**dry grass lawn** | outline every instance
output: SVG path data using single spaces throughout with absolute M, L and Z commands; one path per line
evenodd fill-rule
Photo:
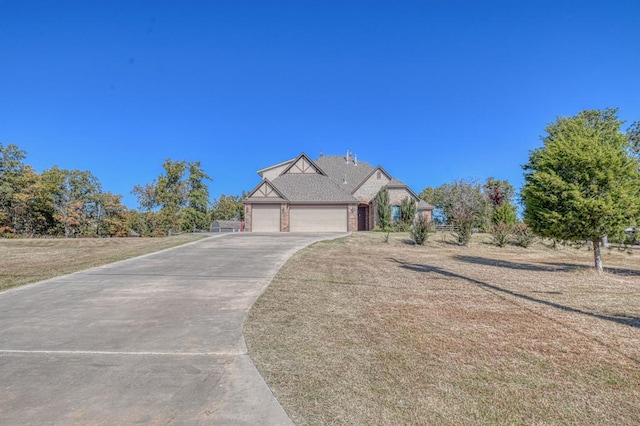
M 55 239 L 0 239 L 0 291 L 13 287 L 54 277 L 164 249 L 200 239 L 205 235 L 185 234 L 177 236 L 161 238 L 117 238 Z
M 398 234 L 385 243 L 381 234 L 357 233 L 347 238 L 316 244 L 298 253 L 284 266 L 251 311 L 244 328 L 251 357 L 294 423 L 302 425 L 335 424 L 366 425 L 431 424 L 640 424 L 640 253 L 604 250 L 605 274 L 598 275 L 591 271 L 592 251 L 567 247 L 555 250 L 539 243 L 531 249 L 494 247 L 478 237 L 469 247 L 460 247 L 438 235 L 432 236 L 425 247 L 408 245 L 406 235 Z

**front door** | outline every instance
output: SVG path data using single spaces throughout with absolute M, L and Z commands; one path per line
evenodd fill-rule
M 366 206 L 359 206 L 358 209 L 358 231 L 367 231 L 367 225 L 368 207 Z

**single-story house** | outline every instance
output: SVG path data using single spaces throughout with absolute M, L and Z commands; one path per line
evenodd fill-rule
M 417 202 L 418 214 L 431 218 L 433 207 L 422 200 L 406 185 L 393 177 L 380 166 L 374 167 L 364 161 L 360 161 L 349 153 L 345 156 L 322 156 L 313 162 L 306 154 L 302 153 L 296 158 L 261 169 L 257 172 L 263 180 L 252 190 L 244 201 L 245 217 L 245 230 L 249 232 L 342 232 L 365 231 L 374 229 L 378 223 L 376 197 L 382 187 L 387 186 L 392 210 L 392 216 L 398 218 L 401 201 L 407 198 L 413 199 Z

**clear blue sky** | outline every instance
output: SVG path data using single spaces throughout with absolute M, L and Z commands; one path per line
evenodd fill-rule
M 26 162 L 40 172 L 52 166 L 93 171 L 107 191 L 122 194 L 127 207 L 138 206 L 130 191 L 134 185 L 149 183 L 160 173 L 164 159 L 199 161 L 214 180 L 210 185 L 213 200 L 222 193 L 238 195 L 259 183 L 255 171 L 306 152 L 310 156 L 346 154 L 347 148 L 374 166 L 379 164 L 416 191 L 460 178 L 483 180 L 490 176 L 511 181 L 518 189 L 522 184 L 522 168 L 530 150 L 540 145 L 545 126 L 559 116 L 573 115 L 581 110 L 617 107 L 627 124 L 640 119 L 640 2 L 635 0 L 589 1 L 318 1 L 59 1 L 0 0 L 0 143 L 14 143 L 27 152 Z

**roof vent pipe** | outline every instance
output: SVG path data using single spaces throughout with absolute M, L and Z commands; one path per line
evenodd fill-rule
M 348 164 L 349 163 L 350 155 L 350 151 L 348 150 L 347 149 L 345 164 Z
M 355 166 L 359 165 L 357 163 L 357 155 L 354 155 L 354 166 Z
M 347 184 L 346 175 L 344 175 L 343 180 L 342 184 L 343 183 L 345 185 Z

